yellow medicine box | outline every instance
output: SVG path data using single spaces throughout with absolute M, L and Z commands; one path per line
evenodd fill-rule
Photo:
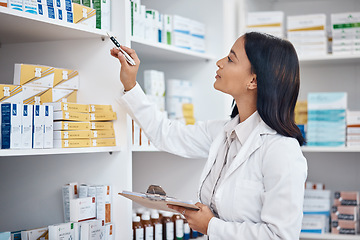
M 56 70 L 52 67 L 39 65 L 19 64 L 15 64 L 14 75 L 14 84 L 17 85 L 25 85 L 35 87 L 45 87 L 49 88 L 53 87 L 54 77 L 54 70 Z
M 113 112 L 112 107 L 111 105 L 104 105 L 94 104 L 90 104 L 89 110 L 91 111 L 89 112 Z
M 0 102 L 22 103 L 23 103 L 22 94 L 22 87 L 18 85 L 14 85 L 0 84 Z
M 81 130 L 79 131 L 54 131 L 53 133 L 53 137 L 55 140 L 66 139 L 88 139 L 94 134 L 89 130 Z
M 55 102 L 51 103 L 48 103 L 48 105 L 52 105 L 54 107 L 54 111 L 66 111 L 79 112 L 88 113 L 89 111 L 89 105 L 85 104 L 81 104 L 68 102 Z
M 53 113 L 54 119 L 55 120 L 64 120 L 71 121 L 88 122 L 89 120 L 89 114 L 87 113 L 82 113 L 66 111 L 57 111 Z
M 22 92 L 23 104 L 41 104 L 45 103 L 52 102 L 52 93 L 51 89 L 42 87 L 36 87 L 26 86 L 22 86 Z
M 77 148 L 90 147 L 91 145 L 90 139 L 68 139 L 66 140 L 54 140 L 54 148 Z
M 89 138 L 115 138 L 115 131 L 113 130 L 91 130 L 91 137 Z
M 62 69 L 56 68 L 54 71 L 54 80 L 53 87 L 56 88 L 67 89 L 78 90 L 79 88 L 79 75 L 78 71 L 67 69 Z
M 52 88 L 52 101 L 49 102 L 67 102 L 76 103 L 77 101 L 77 90 L 65 89 Z
M 74 130 L 90 130 L 90 122 L 81 122 L 63 121 L 56 121 L 53 123 L 53 127 L 54 131 L 59 130 L 69 130 L 73 131 Z
M 91 139 L 91 147 L 101 147 L 116 146 L 116 142 L 115 138 L 105 138 L 103 139 Z
M 74 3 L 72 4 L 73 8 L 73 22 L 77 24 L 81 24 L 86 25 L 90 27 L 95 28 L 96 24 L 96 10 L 79 4 Z
M 93 113 L 90 113 L 90 121 L 107 121 L 116 120 L 117 118 L 116 113 L 114 112 L 97 112 Z
M 113 122 L 91 122 L 90 124 L 90 128 L 93 130 L 110 129 L 113 129 Z

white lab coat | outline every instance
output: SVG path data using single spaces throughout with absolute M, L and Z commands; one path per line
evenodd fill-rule
M 228 170 L 214 197 L 220 218 L 212 218 L 208 227 L 208 235 L 210 240 L 243 240 L 256 240 L 279 239 L 294 240 L 299 238 L 301 228 L 304 191 L 304 185 L 307 175 L 307 164 L 296 139 L 282 136 L 261 121 L 251 134 L 242 147 Z M 176 121 L 169 120 L 161 113 L 155 110 L 155 106 L 149 103 L 138 83 L 133 89 L 120 98 L 120 102 L 126 107 L 128 112 L 144 131 L 155 146 L 161 150 L 167 151 L 184 157 L 195 158 L 208 158 L 207 162 L 201 175 L 199 191 L 215 160 L 220 146 L 226 138 L 223 128 L 227 121 L 217 121 L 199 122 L 195 125 L 184 125 Z

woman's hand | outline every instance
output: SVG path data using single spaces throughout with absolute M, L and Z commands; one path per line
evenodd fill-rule
M 135 51 L 135 50 L 132 49 L 121 45 L 121 49 L 122 49 L 127 53 L 129 54 L 131 58 L 135 61 L 136 65 L 134 66 L 129 64 L 123 54 L 118 49 L 114 48 L 110 50 L 111 55 L 116 58 L 118 58 L 121 64 L 120 77 L 120 79 L 124 87 L 124 90 L 127 91 L 131 90 L 136 84 L 136 76 L 139 68 L 140 62 L 140 61 Z
M 172 205 L 168 205 L 168 207 L 179 212 L 181 214 L 186 218 L 189 224 L 190 228 L 191 228 L 206 235 L 207 233 L 208 225 L 210 221 L 214 216 L 209 207 L 199 202 L 194 205 L 199 206 L 200 210 L 196 211 L 197 210 L 191 210 L 178 206 Z

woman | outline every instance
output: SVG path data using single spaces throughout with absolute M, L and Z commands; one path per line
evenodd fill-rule
M 168 120 L 149 103 L 136 81 L 136 76 L 140 62 L 134 50 L 122 47 L 136 62 L 136 66 L 129 65 L 118 50 L 112 49 L 110 54 L 120 60 L 121 66 L 120 78 L 124 86 L 125 94 L 121 97 L 121 101 L 157 148 L 185 157 L 198 158 L 209 157 L 202 174 L 199 195 L 200 203 L 195 204 L 201 209 L 197 212 L 174 206 L 168 206 L 186 216 L 191 228 L 208 235 L 210 239 L 243 239 L 247 240 L 286 239 L 292 240 L 299 239 L 301 226 L 304 185 L 307 175 L 307 163 L 299 147 L 305 142 L 294 121 L 294 111 L 299 89 L 299 65 L 296 53 L 290 42 L 269 35 L 252 32 L 248 33 L 237 39 L 228 55 L 217 62 L 218 69 L 214 85 L 215 89 L 231 95 L 236 103 L 230 120 L 201 122 L 191 126 L 185 126 L 175 121 Z

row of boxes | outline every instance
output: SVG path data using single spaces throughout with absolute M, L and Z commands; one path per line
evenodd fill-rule
M 53 107 L 48 105 L 32 105 L 9 103 L 1 103 L 1 149 L 10 149 L 53 148 Z
M 21 231 L 9 232 L 0 232 L 0 240 L 15 240 L 13 239 L 32 240 L 44 239 L 55 240 L 69 239 L 76 240 L 114 240 L 114 226 L 111 222 L 106 224 L 101 220 L 91 220 L 83 222 L 73 222 L 57 224 L 51 225 L 47 227 L 25 230 Z
M 76 3 L 74 3 L 78 1 L 64 0 L 0 0 L 0 6 L 41 16 L 47 19 L 52 19 L 65 22 L 85 25 L 94 28 L 109 30 L 110 32 L 110 9 L 110 0 L 101 0 L 87 1 L 89 2 L 88 6 Z
M 150 102 L 155 103 L 157 107 L 157 109 L 161 111 L 165 111 L 165 81 L 164 72 L 155 70 L 145 70 L 144 73 L 144 90 Z
M 151 42 L 157 42 L 166 44 L 199 52 L 205 52 L 205 26 L 203 23 L 177 15 L 168 15 L 160 13 L 156 10 L 152 9 L 147 9 L 145 5 L 141 5 L 141 0 L 131 0 L 131 28 L 132 36 Z

